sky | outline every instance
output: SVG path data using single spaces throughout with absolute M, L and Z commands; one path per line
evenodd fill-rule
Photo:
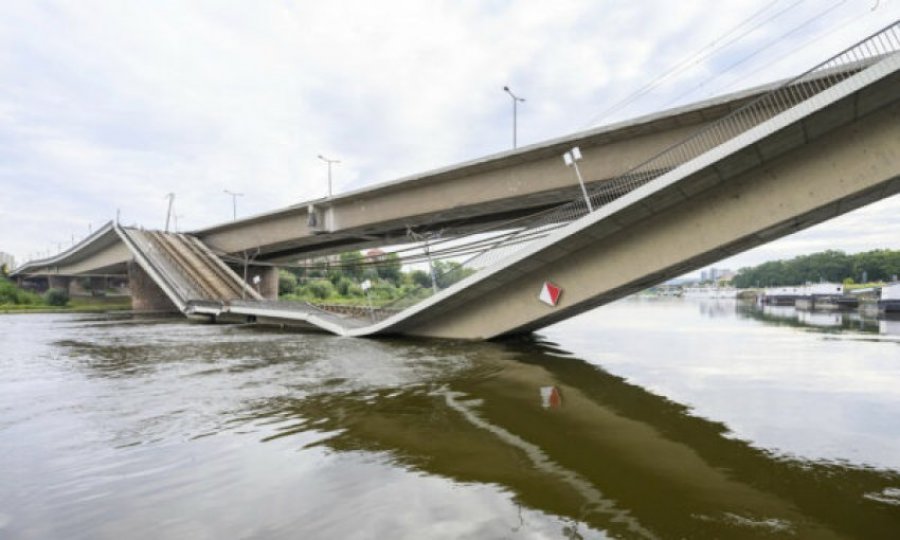
M 162 229 L 166 219 L 167 193 L 175 193 L 174 211 L 180 230 L 192 230 L 232 219 L 232 198 L 224 190 L 236 191 L 239 218 L 327 195 L 327 170 L 318 155 L 340 160 L 333 168 L 334 192 L 339 193 L 507 150 L 511 145 L 511 98 L 501 90 L 505 84 L 527 100 L 518 107 L 518 143 L 522 146 L 731 92 L 798 73 L 900 18 L 900 0 L 716 0 L 669 1 L 525 0 L 259 2 L 78 0 L 74 1 L 10 1 L 0 4 L 0 247 L 20 261 L 66 248 L 120 213 L 122 223 Z M 900 249 L 900 197 L 894 197 L 716 264 L 733 269 L 828 248 L 854 252 L 880 248 Z

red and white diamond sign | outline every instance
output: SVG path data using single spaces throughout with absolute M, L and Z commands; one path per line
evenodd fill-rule
M 539 300 L 553 307 L 557 305 L 562 292 L 562 288 L 546 280 L 543 285 L 539 296 Z

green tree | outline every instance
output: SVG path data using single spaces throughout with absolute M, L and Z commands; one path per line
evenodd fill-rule
M 312 296 L 317 299 L 324 300 L 334 295 L 335 289 L 333 285 L 329 280 L 323 279 L 318 279 L 308 283 L 305 288 L 309 293 Z
M 888 250 L 876 250 L 850 255 L 834 250 L 830 250 L 784 260 L 770 261 L 753 267 L 742 268 L 733 281 L 734 286 L 742 288 L 760 286 L 789 286 L 821 281 L 842 282 L 848 278 L 858 281 L 886 281 L 892 279 L 892 275 L 900 275 L 900 251 Z
M 42 300 L 40 296 L 32 292 L 21 289 L 14 283 L 6 278 L 0 277 L 0 305 L 8 304 L 17 305 L 33 305 L 40 304 Z
M 379 279 L 379 275 L 376 268 L 369 267 L 362 270 L 361 280 L 367 280 L 374 281 Z
M 363 256 L 359 251 L 352 251 L 350 252 L 345 252 L 340 254 L 340 261 L 342 273 L 358 281 L 361 279 L 363 270 L 362 268 Z
M 298 279 L 292 272 L 282 269 L 279 272 L 279 295 L 289 295 L 294 293 L 297 287 Z
M 429 273 L 422 270 L 414 270 L 409 274 L 410 280 L 413 284 L 417 285 L 423 288 L 431 288 L 432 284 L 431 279 Z
M 69 294 L 67 290 L 63 288 L 51 288 L 45 293 L 43 298 L 45 303 L 50 306 L 62 307 L 68 304 L 69 300 Z
M 385 280 L 389 281 L 396 285 L 399 285 L 402 277 L 402 264 L 397 253 L 389 253 L 382 257 L 378 264 L 377 269 L 378 276 Z
M 351 296 L 351 290 L 354 285 L 353 281 L 345 276 L 341 276 L 335 285 L 338 294 L 342 296 Z

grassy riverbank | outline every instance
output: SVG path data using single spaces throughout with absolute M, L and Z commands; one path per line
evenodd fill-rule
M 24 304 L 0 304 L 0 314 L 37 313 L 84 313 L 127 310 L 131 310 L 131 301 L 130 297 L 115 296 L 117 297 L 71 297 L 66 306 L 53 306 L 42 303 Z
M 0 274 L 0 313 L 47 313 L 70 312 L 95 312 L 131 309 L 131 298 L 127 296 L 78 296 L 70 297 L 67 289 L 51 289 L 41 295 L 19 287 L 15 283 Z

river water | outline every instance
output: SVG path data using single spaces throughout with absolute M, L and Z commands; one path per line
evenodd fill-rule
M 849 315 L 799 313 L 790 308 L 760 309 L 730 303 L 626 299 L 524 338 L 500 343 L 353 339 L 234 326 L 195 325 L 179 319 L 136 319 L 121 315 L 17 315 L 0 317 L 0 539 L 551 538 L 897 538 L 900 527 L 900 321 L 872 321 Z

